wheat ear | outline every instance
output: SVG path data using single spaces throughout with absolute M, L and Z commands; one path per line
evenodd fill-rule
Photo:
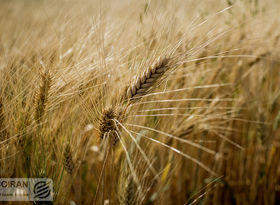
M 110 144 L 114 145 L 117 143 L 118 139 L 118 138 L 117 134 L 118 130 L 114 121 L 114 120 L 119 118 L 116 112 L 113 107 L 109 107 L 109 108 L 103 110 L 101 116 L 99 126 L 99 137 L 102 139 L 106 137 L 109 137 L 110 141 Z
M 127 89 L 127 100 L 130 102 L 134 102 L 139 99 L 150 91 L 153 86 L 163 77 L 166 72 L 170 67 L 168 64 L 170 59 L 165 57 L 159 57 L 159 59 L 140 76 L 137 78 L 136 82 Z
M 72 156 L 71 148 L 69 144 L 67 144 L 64 151 L 63 158 L 63 163 L 64 167 L 68 174 L 69 173 L 71 175 L 73 174 L 74 166 L 74 164 Z
M 135 203 L 134 195 L 135 191 L 135 184 L 132 177 L 129 177 L 129 181 L 127 186 L 126 189 L 125 204 L 126 205 L 134 205 Z
M 46 107 L 49 95 L 49 91 L 51 86 L 52 78 L 51 80 L 51 75 L 49 71 L 47 71 L 41 74 L 41 80 L 39 90 L 36 94 L 35 105 L 35 113 L 34 118 L 36 122 L 40 121 L 44 114 Z
M 136 188 L 135 186 L 136 186 L 134 181 L 132 177 L 128 177 L 126 181 L 127 181 L 126 184 L 127 182 L 125 189 L 124 195 L 122 200 L 122 204 L 125 205 L 133 205 L 137 204 L 134 202 L 136 202 L 135 197 Z
M 143 73 L 143 75 L 137 78 L 136 83 L 129 87 L 126 91 L 125 101 L 130 103 L 134 102 L 150 91 L 153 87 L 164 75 L 169 68 L 170 68 L 169 63 L 169 59 L 165 57 L 160 57 L 156 62 Z M 118 141 L 119 128 L 115 124 L 114 120 L 122 121 L 122 120 L 126 114 L 127 107 L 122 109 L 118 112 L 115 107 L 112 107 L 105 109 L 101 112 L 101 116 L 99 122 L 99 136 L 102 140 L 105 136 L 110 138 L 110 144 L 115 145 Z

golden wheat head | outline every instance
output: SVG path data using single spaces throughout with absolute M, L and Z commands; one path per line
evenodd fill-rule
M 165 57 L 159 57 L 155 64 L 154 64 L 145 71 L 141 76 L 137 78 L 136 82 L 127 89 L 127 97 L 128 101 L 133 102 L 134 102 L 139 99 L 143 96 L 148 93 L 155 84 L 155 83 L 159 81 L 170 67 L 168 64 L 169 63 L 169 59 Z
M 35 107 L 35 112 L 34 117 L 35 121 L 40 121 L 45 112 L 48 99 L 49 95 L 49 92 L 51 85 L 52 80 L 51 75 L 49 71 L 47 71 L 41 74 L 41 80 L 39 90 L 36 94 Z

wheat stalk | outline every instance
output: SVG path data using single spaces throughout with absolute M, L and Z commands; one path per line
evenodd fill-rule
M 4 129 L 4 115 L 3 106 L 2 99 L 0 96 L 0 136 L 2 140 L 2 136 Z
M 4 107 L 2 97 L 0 97 L 0 139 L 1 141 L 6 139 L 8 133 L 7 132 L 5 125 L 4 109 Z

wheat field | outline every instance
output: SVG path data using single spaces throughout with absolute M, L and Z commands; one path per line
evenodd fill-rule
M 280 204 L 280 2 L 276 0 L 209 0 L 205 1 L 181 0 L 103 0 L 0 0 L 0 178 L 49 178 L 53 180 L 53 202 L 0 202 L 0 204 L 40 204 L 147 205 L 227 204 L 231 205 L 256 204 Z

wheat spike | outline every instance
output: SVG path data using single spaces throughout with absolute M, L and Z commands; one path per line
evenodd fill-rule
M 118 117 L 115 110 L 112 107 L 103 110 L 99 125 L 99 137 L 102 139 L 106 136 L 110 138 L 110 142 L 113 146 L 114 145 L 117 143 L 118 139 L 116 131 L 117 132 L 118 132 L 115 124 L 114 119 L 117 119 Z
M 71 175 L 73 174 L 74 167 L 74 163 L 73 161 L 71 149 L 69 144 L 67 144 L 65 148 L 63 158 L 64 156 L 63 163 L 64 167 L 67 172 Z
M 135 183 L 132 177 L 128 177 L 127 180 L 127 184 L 125 188 L 125 191 L 122 204 L 125 205 L 132 205 L 136 204 L 135 201 L 135 191 L 136 193 L 135 187 Z
M 137 78 L 136 83 L 131 86 L 127 89 L 127 100 L 131 102 L 141 98 L 141 96 L 142 96 L 148 93 L 151 89 L 153 85 L 161 79 L 161 78 L 170 67 L 168 64 L 169 60 L 168 58 L 164 57 L 160 57 L 153 66 L 149 67 L 141 76 Z
M 49 71 L 47 71 L 41 74 L 41 81 L 39 91 L 36 95 L 35 106 L 35 113 L 34 117 L 37 122 L 40 121 L 44 114 L 48 99 L 49 95 L 49 91 L 51 86 L 52 79 Z

